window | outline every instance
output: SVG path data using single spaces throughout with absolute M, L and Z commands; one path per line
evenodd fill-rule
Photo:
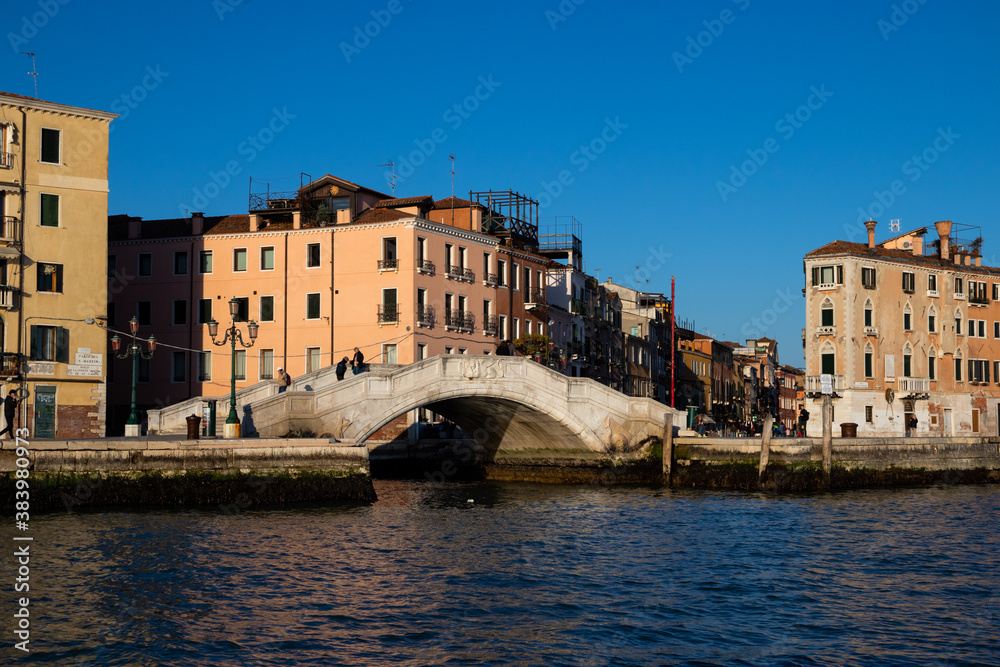
M 987 293 L 987 283 L 983 281 L 974 281 L 970 280 L 968 284 L 969 292 L 969 302 L 984 305 L 989 303 L 989 299 Z
M 417 240 L 416 250 L 417 252 L 417 267 L 420 268 L 423 264 L 426 259 L 426 237 L 418 237 Z
M 202 274 L 211 274 L 213 271 L 213 252 L 210 250 L 202 250 L 199 254 L 199 272 Z
M 994 381 L 1000 384 L 1000 361 L 994 361 L 993 364 L 994 374 L 993 372 Z
M 187 300 L 174 300 L 172 303 L 172 324 L 176 326 L 181 325 L 187 325 Z
M 834 315 L 833 302 L 826 298 L 821 306 L 821 326 L 828 327 L 834 326 Z M 639 335 L 634 333 L 633 335 Z
M 523 288 L 526 294 L 530 292 L 531 286 L 531 271 L 530 267 L 524 266 L 524 279 Z
M 506 260 L 497 260 L 497 283 L 498 287 L 506 287 L 507 283 L 506 270 Z
M 912 377 L 912 357 L 911 350 L 907 345 L 903 352 L 903 377 Z
M 980 413 L 979 409 L 972 409 L 972 432 L 978 433 L 980 429 Z
M 69 330 L 61 327 L 44 325 L 31 325 L 30 330 L 30 359 L 32 360 L 68 363 L 69 357 Z
M 212 299 L 208 298 L 206 299 L 199 299 L 198 306 L 198 317 L 197 324 L 205 324 L 212 319 Z
M 310 293 L 306 295 L 306 319 L 320 319 L 320 311 L 321 297 L 320 293 Z
M 867 301 L 865 305 L 864 314 L 864 327 L 873 327 L 873 308 L 871 302 Z
M 417 348 L 417 361 L 423 360 L 427 358 L 427 345 L 424 343 L 418 343 Z
M 59 227 L 60 198 L 59 195 L 42 193 L 40 196 L 40 225 L 47 227 Z
M 259 353 L 259 360 L 260 380 L 269 380 L 273 379 L 274 365 L 274 349 L 261 349 Z
M 993 337 L 996 339 L 1000 339 L 1000 322 L 995 321 L 994 324 L 994 333 Z
M 186 381 L 186 353 L 183 351 L 171 351 L 171 382 L 176 383 L 181 383 Z
M 274 296 L 261 296 L 259 304 L 259 322 L 270 322 L 274 321 Z
M 233 250 L 233 272 L 245 272 L 247 269 L 247 250 L 244 248 L 239 248 Z
M 490 273 L 491 265 L 491 255 L 487 252 L 483 252 L 483 275 L 484 279 L 487 279 Z
M 963 335 L 962 320 L 962 315 L 960 310 L 956 310 L 955 315 L 955 327 L 956 335 Z
M 914 291 L 915 278 L 914 273 L 910 272 L 902 272 L 902 288 L 905 293 L 913 293 Z
M 976 320 L 970 319 L 967 321 L 968 327 L 968 337 L 976 337 Z
M 971 359 L 968 362 L 968 381 L 979 383 L 989 382 L 989 363 L 987 360 Z
M 310 347 L 306 349 L 306 373 L 311 373 L 320 370 L 321 366 L 321 348 L 317 347 Z
M 821 374 L 835 374 L 835 352 L 833 346 L 828 343 L 824 347 L 821 356 Z
M 246 350 L 235 350 L 235 379 L 238 381 L 244 381 L 246 378 Z
M 512 331 L 514 340 L 520 338 L 520 324 L 519 319 L 515 317 L 513 320 L 513 329 Z
M 138 320 L 138 324 L 141 325 L 147 326 L 151 324 L 151 302 L 147 301 L 139 301 L 136 305 L 136 316 Z
M 843 284 L 843 265 L 831 265 L 829 266 L 818 266 L 812 267 L 812 286 L 817 287 L 831 287 L 838 284 Z
M 936 293 L 938 289 L 937 284 L 937 274 L 928 274 L 928 291 Z
M 865 406 L 865 419 L 866 423 L 873 423 L 873 406 Z
M 382 351 L 383 363 L 388 364 L 397 364 L 397 344 L 383 344 Z
M 928 356 L 928 376 L 930 380 L 936 380 L 936 359 L 935 352 L 932 347 Z
M 211 365 L 211 351 L 205 351 L 197 354 L 197 362 L 198 366 L 197 370 L 198 374 L 198 380 L 201 382 L 211 381 L 212 376 Z
M 460 246 L 458 250 L 458 265 L 460 269 L 464 272 L 467 267 L 467 248 Z
M 60 164 L 61 146 L 61 131 L 57 129 L 46 128 L 42 128 L 40 142 L 40 161 L 45 163 L 56 164 Z
M 467 348 L 458 348 L 458 354 L 462 355 L 466 355 L 468 352 Z
M 454 348 L 451 346 L 446 346 L 445 349 L 445 354 L 450 355 L 454 353 Z
M 862 267 L 862 284 L 865 289 L 875 289 L 876 285 L 876 269 L 874 268 Z
M 320 243 L 310 243 L 306 245 L 307 253 L 307 267 L 311 268 L 320 267 Z
M 864 360 L 865 367 L 864 372 L 866 378 L 874 378 L 874 355 L 872 346 L 869 344 L 865 347 Z
M 908 303 L 904 308 L 903 319 L 903 329 L 907 331 L 912 330 L 912 312 Z
M 962 361 L 960 352 L 957 352 L 955 356 L 955 382 L 962 382 Z
M 987 322 L 984 320 L 978 320 L 977 324 L 978 332 L 978 337 L 982 338 L 986 338 L 986 326 Z
M 245 322 L 249 321 L 249 297 L 243 297 L 241 298 L 237 298 L 238 305 L 237 314 L 235 320 L 237 322 Z
M 137 274 L 141 277 L 148 277 L 152 275 L 152 258 L 150 253 L 139 253 L 137 261 Z
M 992 283 L 992 297 L 994 301 L 1000 301 L 1000 283 Z
M 61 264 L 41 263 L 37 263 L 37 292 L 61 293 L 63 285 L 63 267 Z
M 265 271 L 274 270 L 275 262 L 275 254 L 274 247 L 262 247 L 260 250 L 260 270 Z
M 382 257 L 379 265 L 379 269 L 385 270 L 398 268 L 397 245 L 397 239 L 394 237 L 387 237 L 382 239 Z
M 511 279 L 511 285 L 512 289 L 517 290 L 519 289 L 519 266 L 516 262 L 512 264 Z
M 506 315 L 498 315 L 498 323 L 500 331 L 500 337 L 503 341 L 509 339 L 508 330 L 508 324 Z
M 928 329 L 929 333 L 936 333 L 936 318 L 933 310 L 932 309 L 928 316 Z
M 117 270 L 117 259 L 115 255 L 108 255 L 107 276 L 110 277 L 115 277 Z
M 960 295 L 964 298 L 964 279 L 961 277 L 954 277 L 954 295 Z
M 180 251 L 178 252 L 174 252 L 173 259 L 173 271 L 174 275 L 186 275 L 188 272 L 188 256 L 186 251 Z

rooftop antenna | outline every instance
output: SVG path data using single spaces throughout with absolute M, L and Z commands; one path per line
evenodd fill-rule
M 38 97 L 38 93 L 37 78 L 38 74 L 36 70 L 35 63 L 35 53 L 31 52 L 21 52 L 22 54 L 30 56 L 32 60 L 32 71 L 28 72 L 28 74 L 33 76 L 34 80 L 35 96 L 36 100 Z
M 898 232 L 900 229 L 900 219 L 890 219 L 890 231 L 894 232 Z
M 449 155 L 451 162 L 451 213 L 452 225 L 454 225 L 454 210 L 455 204 L 454 191 L 455 163 L 455 159 L 454 155 Z
M 394 171 L 394 167 L 395 163 L 391 161 L 387 163 L 379 165 L 380 167 L 389 166 L 392 168 L 392 173 L 389 181 L 391 185 L 393 197 L 395 197 L 395 186 L 396 176 Z

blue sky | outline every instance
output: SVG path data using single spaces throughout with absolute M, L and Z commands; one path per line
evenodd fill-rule
M 602 0 L 458 3 L 385 0 L 339 3 L 256 0 L 208 0 L 161 3 L 8 0 L 0 89 L 33 96 L 28 50 L 36 53 L 40 98 L 121 113 L 112 131 L 110 212 L 160 219 L 200 209 L 211 215 L 246 212 L 250 176 L 297 188 L 301 171 L 316 177 L 328 172 L 388 193 L 385 162 L 396 161 L 398 196 L 451 194 L 450 153 L 456 157 L 455 191 L 513 189 L 540 200 L 543 216 L 572 215 L 581 221 L 587 272 L 646 290 L 669 292 L 671 274 L 677 277 L 678 317 L 694 320 L 699 331 L 731 341 L 762 335 L 777 338 L 782 362 L 802 366 L 802 255 L 832 239 L 862 240 L 859 218 L 874 215 L 879 240 L 889 237 L 889 220 L 899 219 L 904 230 L 946 219 L 983 227 L 987 263 L 998 253 L 990 238 L 998 168 L 998 3 L 937 0 L 776 2 L 750 0 L 674 3 L 612 3 Z

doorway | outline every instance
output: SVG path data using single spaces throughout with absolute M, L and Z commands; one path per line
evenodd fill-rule
M 944 436 L 952 436 L 952 408 L 944 408 L 944 412 L 943 416 L 944 422 Z
M 35 386 L 34 429 L 33 438 L 54 438 L 56 427 L 55 422 L 56 388 L 49 386 Z

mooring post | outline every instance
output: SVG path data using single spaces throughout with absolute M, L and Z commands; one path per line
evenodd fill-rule
M 771 437 L 773 426 L 773 415 L 767 414 L 764 419 L 762 429 L 762 438 L 759 465 L 759 474 L 758 485 L 761 489 L 764 483 L 766 471 L 769 459 L 769 452 Z
M 662 442 L 663 443 L 662 458 L 662 472 L 663 484 L 668 487 L 672 487 L 672 471 L 674 460 L 674 453 L 673 414 L 668 414 L 664 426 Z
M 823 480 L 823 486 L 824 490 L 829 490 L 831 486 L 832 450 L 832 429 L 833 409 L 831 395 L 824 395 L 822 410 L 823 429 L 822 434 L 823 462 L 822 466 Z

